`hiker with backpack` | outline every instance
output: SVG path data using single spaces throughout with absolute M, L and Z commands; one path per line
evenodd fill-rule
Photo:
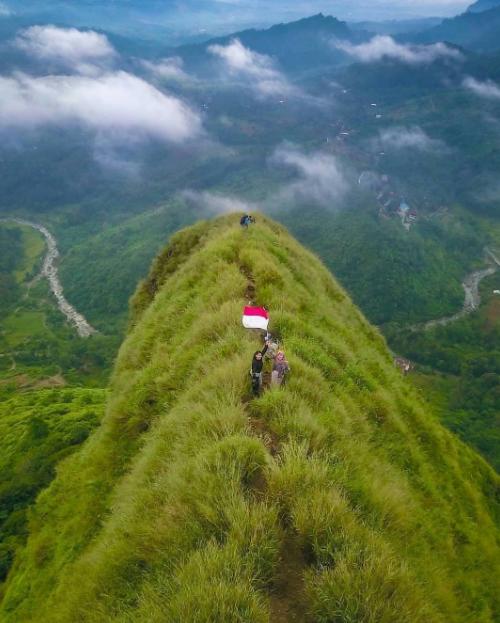
M 274 359 L 272 372 L 271 379 L 271 384 L 274 386 L 281 386 L 286 375 L 286 374 L 290 372 L 290 368 L 287 360 L 283 351 L 278 351 Z
M 246 229 L 248 229 L 249 225 L 253 223 L 255 223 L 255 218 L 247 214 L 245 214 L 241 217 L 240 221 L 240 225 Z
M 252 379 L 252 390 L 254 395 L 258 395 L 261 390 L 263 382 L 263 376 L 262 372 L 264 363 L 264 355 L 266 354 L 268 347 L 267 340 L 263 349 L 254 353 L 252 360 L 251 368 L 250 372 Z

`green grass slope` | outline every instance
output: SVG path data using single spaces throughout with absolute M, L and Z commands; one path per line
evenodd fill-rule
M 100 623 L 309 622 L 437 623 L 494 621 L 499 616 L 495 580 L 498 575 L 498 510 L 493 499 L 499 482 L 489 465 L 442 427 L 395 368 L 381 335 L 369 325 L 321 263 L 277 225 L 261 216 L 249 232 L 241 231 L 236 216 L 198 224 L 174 237 L 134 296 L 130 332 L 119 353 L 104 421 L 79 452 L 64 462 L 52 484 L 39 497 L 30 522 L 30 535 L 9 576 L 0 612 L 2 622 L 40 621 Z M 240 326 L 241 307 L 249 296 L 271 308 L 273 330 L 281 334 L 293 371 L 285 387 L 269 390 L 256 400 L 249 396 L 248 368 L 253 353 L 261 342 Z
M 42 389 L 20 393 L 0 382 L 0 588 L 10 568 L 16 552 L 23 544 L 28 533 L 27 526 L 30 505 L 34 502 L 39 491 L 48 485 L 54 476 L 57 463 L 75 451 L 97 425 L 102 417 L 105 398 L 105 390 L 76 388 L 72 389 Z

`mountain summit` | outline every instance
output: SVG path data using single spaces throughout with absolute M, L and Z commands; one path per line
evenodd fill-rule
M 241 228 L 236 214 L 196 225 L 177 234 L 158 258 L 133 299 L 130 330 L 116 363 L 106 415 L 100 428 L 77 453 L 63 463 L 53 484 L 40 495 L 33 513 L 27 545 L 16 561 L 4 589 L 0 617 L 3 622 L 102 623 L 314 622 L 349 621 L 400 623 L 490 622 L 499 616 L 496 588 L 498 558 L 495 495 L 499 480 L 485 462 L 441 426 L 396 367 L 381 335 L 371 327 L 317 258 L 300 246 L 282 227 L 261 216 L 247 231 Z M 292 371 L 284 387 L 267 389 L 258 399 L 250 396 L 249 369 L 253 353 L 263 345 L 259 336 L 241 327 L 241 309 L 249 302 L 269 308 L 272 333 L 280 337 Z
M 330 66 L 344 58 L 345 54 L 336 53 L 330 44 L 334 40 L 347 40 L 355 42 L 364 40 L 365 33 L 352 31 L 346 23 L 331 16 L 326 16 L 322 13 L 292 22 L 278 24 L 266 29 L 250 29 L 235 33 L 229 36 L 219 37 L 202 44 L 186 46 L 171 50 L 170 53 L 178 55 L 184 59 L 189 66 L 196 67 L 205 60 L 207 46 L 214 45 L 227 45 L 234 39 L 240 40 L 243 45 L 258 53 L 267 55 L 278 61 L 282 67 L 290 71 L 298 71 L 322 65 Z

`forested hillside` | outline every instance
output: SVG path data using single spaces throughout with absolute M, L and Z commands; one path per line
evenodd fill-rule
M 18 265 L 19 261 L 22 256 L 22 245 L 20 231 L 12 232 L 0 226 L 0 247 L 2 251 L 0 258 L 0 316 L 5 313 L 16 299 L 18 294 L 18 285 L 14 275 L 14 271 Z
M 471 11 L 450 19 L 444 20 L 443 23 L 418 36 L 418 40 L 426 43 L 438 41 L 446 41 L 480 52 L 492 52 L 500 49 L 498 34 L 500 21 L 500 5 L 496 2 L 487 8 L 476 11 Z
M 54 476 L 56 465 L 75 450 L 101 421 L 105 396 L 104 390 L 74 389 L 46 389 L 41 382 L 37 390 L 18 393 L 4 383 L 0 383 L 0 590 L 14 559 L 16 551 L 23 546 L 28 533 L 29 510 L 39 492 L 50 483 Z
M 178 232 L 157 259 L 132 301 L 131 326 L 115 365 L 107 411 L 101 426 L 77 453 L 63 463 L 54 482 L 39 497 L 29 525 L 29 536 L 8 577 L 1 606 L 3 622 L 204 622 L 367 621 L 393 623 L 492 622 L 498 620 L 498 509 L 495 499 L 499 479 L 485 462 L 440 425 L 430 409 L 395 367 L 381 334 L 370 325 L 319 261 L 291 238 L 284 228 L 261 216 L 249 231 L 242 230 L 233 215 Z M 249 299 L 270 309 L 272 332 L 280 337 L 292 369 L 285 385 L 251 399 L 248 371 L 252 355 L 263 344 L 260 337 L 241 328 L 241 309 Z

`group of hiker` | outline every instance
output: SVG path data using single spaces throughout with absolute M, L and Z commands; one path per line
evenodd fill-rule
M 252 388 L 255 395 L 259 394 L 263 385 L 263 372 L 265 360 L 267 359 L 271 360 L 271 386 L 281 386 L 290 368 L 284 352 L 279 349 L 279 344 L 270 334 L 266 334 L 264 348 L 254 353 L 251 366 Z
M 254 353 L 252 360 L 250 372 L 252 383 L 252 391 L 255 396 L 259 395 L 263 387 L 264 381 L 264 367 L 266 360 L 271 360 L 271 386 L 281 386 L 290 368 L 284 352 L 280 348 L 279 343 L 275 336 L 271 335 L 268 330 L 269 318 L 269 313 L 266 307 L 260 307 L 254 306 L 250 303 L 244 307 L 242 320 L 243 326 L 247 329 L 264 331 L 264 347 Z M 240 225 L 245 228 L 255 222 L 255 218 L 247 214 L 243 214 L 240 219 Z

